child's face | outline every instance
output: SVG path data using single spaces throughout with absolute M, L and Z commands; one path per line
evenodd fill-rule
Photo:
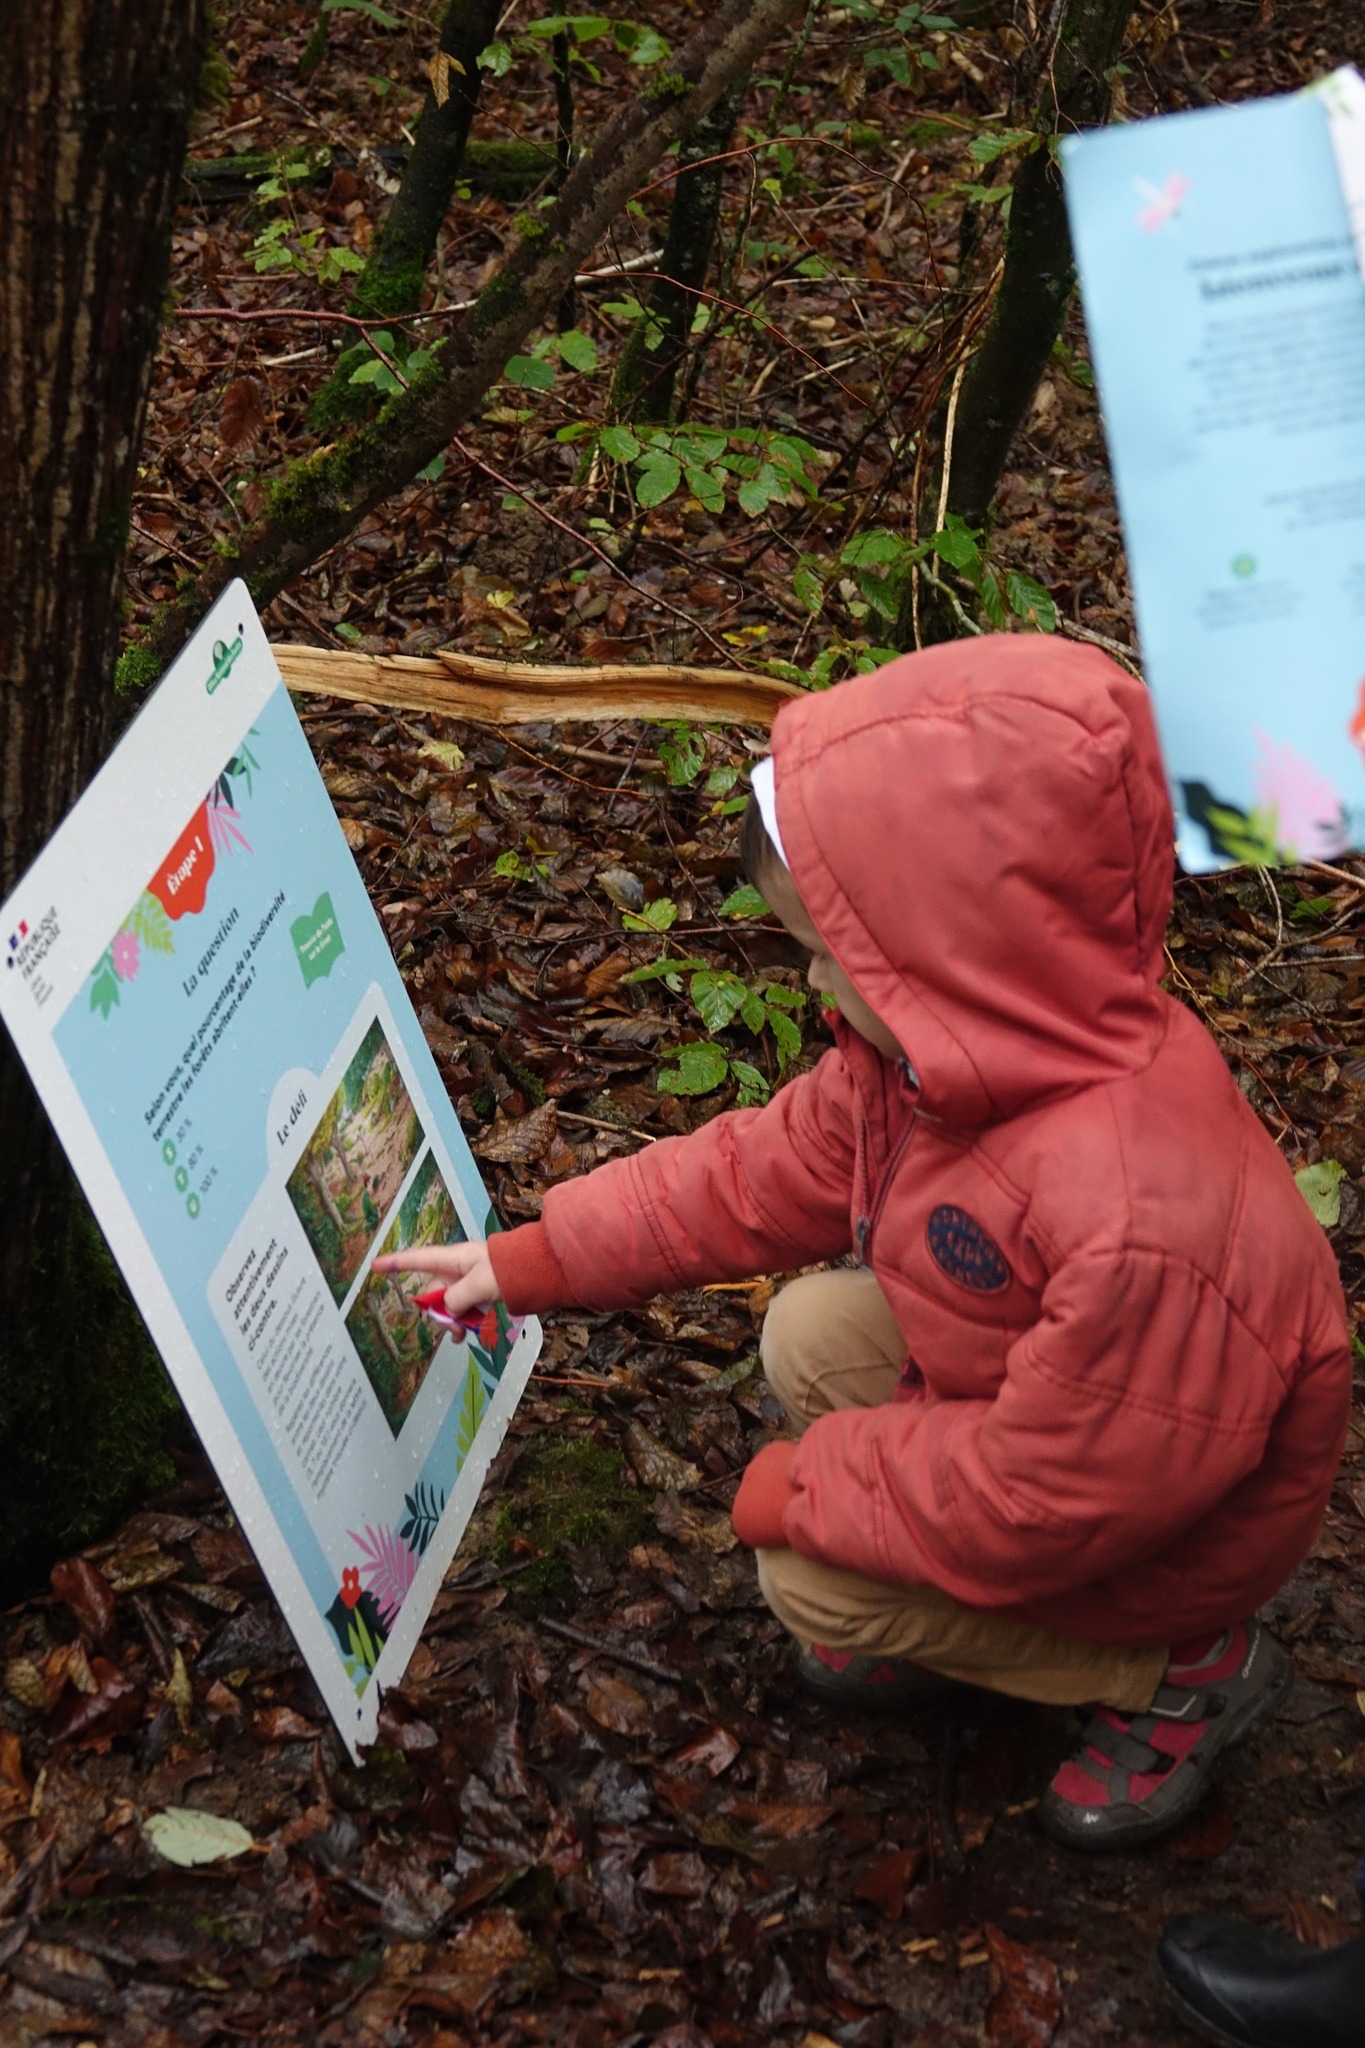
M 767 864 L 762 877 L 762 894 L 796 942 L 811 953 L 807 976 L 812 991 L 833 996 L 845 1021 L 889 1060 L 895 1061 L 902 1057 L 902 1049 L 890 1030 L 861 997 L 832 956 L 809 914 L 788 871 L 775 861 Z

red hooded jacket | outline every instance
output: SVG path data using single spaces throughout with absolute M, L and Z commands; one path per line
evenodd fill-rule
M 1250 1614 L 1276 1591 L 1313 1543 L 1342 1451 L 1352 1375 L 1343 1297 L 1330 1246 L 1201 1022 L 1159 988 L 1173 868 L 1172 821 L 1146 691 L 1097 651 L 1021 634 L 943 646 L 782 708 L 773 733 L 778 825 L 796 888 L 838 962 L 908 1055 L 895 1066 L 836 1020 L 837 1046 L 760 1110 L 734 1112 L 548 1192 L 542 1220 L 494 1240 L 490 1253 L 509 1307 L 625 1307 L 668 1290 L 836 1258 L 854 1248 L 875 1274 L 907 1339 L 906 1400 L 822 1417 L 801 1438 L 784 1527 L 799 1553 L 889 1582 L 922 1583 L 1087 1640 L 1160 1645 Z

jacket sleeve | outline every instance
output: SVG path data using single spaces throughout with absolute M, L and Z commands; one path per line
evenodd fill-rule
M 838 1049 L 827 1052 L 812 1071 L 782 1088 L 764 1108 L 722 1114 L 686 1138 L 663 1140 L 548 1191 L 540 1225 L 529 1225 L 490 1240 L 490 1254 L 507 1303 L 517 1313 L 571 1304 L 602 1311 L 640 1304 L 661 1293 L 716 1280 L 736 1279 L 838 1256 L 850 1249 L 855 1150 L 852 1079 Z
M 964 1603 L 982 1607 L 1013 1606 L 1078 1587 L 1167 1546 L 1259 1465 L 1287 1389 L 1270 1357 L 1210 1279 L 1162 1252 L 1125 1249 L 1072 1258 L 1047 1283 L 1040 1318 L 1013 1346 L 995 1399 L 905 1403 L 819 1417 L 804 1434 L 790 1475 L 796 1493 L 783 1522 L 793 1549 L 828 1565 L 891 1582 L 935 1585 Z

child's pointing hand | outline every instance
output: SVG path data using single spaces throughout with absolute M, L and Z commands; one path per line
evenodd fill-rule
M 414 1271 L 431 1275 L 444 1286 L 444 1313 L 453 1320 L 460 1320 L 472 1309 L 485 1307 L 500 1299 L 500 1290 L 485 1242 L 474 1241 L 441 1247 L 429 1247 L 379 1256 L 372 1264 L 376 1272 Z

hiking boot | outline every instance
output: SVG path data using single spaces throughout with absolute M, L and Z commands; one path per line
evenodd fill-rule
M 1172 1652 L 1165 1676 L 1150 1708 L 1136 1715 L 1102 1707 L 1087 1726 L 1079 1752 L 1058 1771 L 1038 1808 L 1038 1822 L 1053 1839 L 1080 1849 L 1115 1850 L 1139 1845 L 1170 1832 L 1196 1808 L 1210 1784 L 1210 1768 L 1225 1749 L 1274 1714 L 1289 1695 L 1295 1677 L 1288 1657 L 1257 1622 L 1237 1624 L 1212 1643 Z
M 1157 1966 L 1169 1996 L 1185 2025 L 1223 2048 L 1357 2048 L 1365 2034 L 1365 1937 L 1327 1951 L 1302 1946 L 1284 1933 L 1222 1916 L 1184 1915 L 1167 1927 L 1157 1947 Z
M 891 1712 L 933 1704 L 953 1689 L 953 1682 L 904 1659 L 885 1658 L 817 1646 L 801 1651 L 795 1673 L 803 1688 L 822 1703 L 839 1709 L 867 1712 Z

